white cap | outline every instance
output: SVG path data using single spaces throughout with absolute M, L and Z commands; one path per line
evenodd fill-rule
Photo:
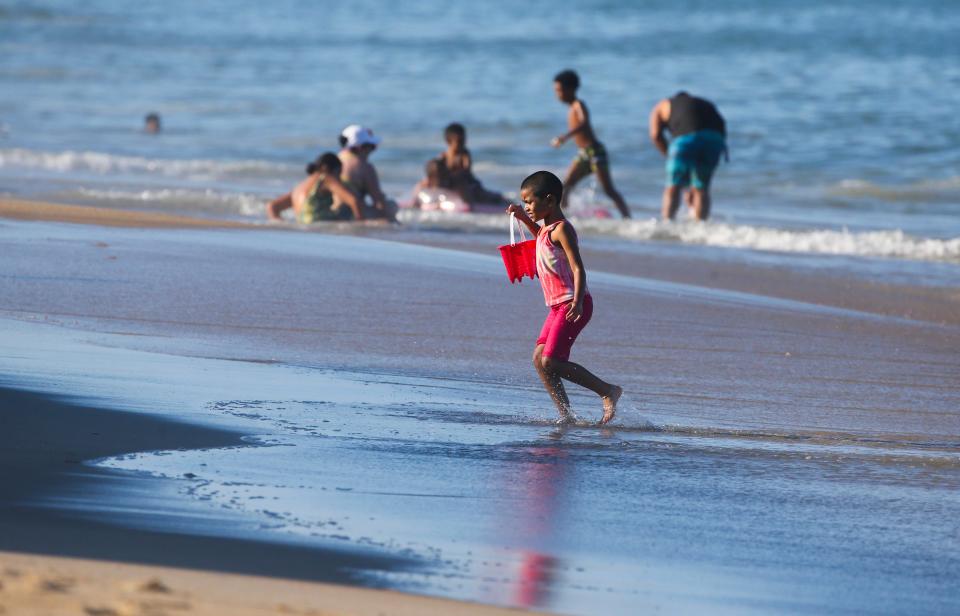
M 350 125 L 343 129 L 341 136 L 346 139 L 346 147 L 350 148 L 367 144 L 376 145 L 380 143 L 381 139 L 373 134 L 371 130 L 360 125 Z

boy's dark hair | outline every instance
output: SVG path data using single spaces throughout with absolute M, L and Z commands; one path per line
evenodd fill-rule
M 348 139 L 341 134 L 338 138 L 339 143 L 341 147 L 346 147 L 346 145 L 348 141 Z
M 560 179 L 554 174 L 548 171 L 537 171 L 524 179 L 521 185 L 521 191 L 525 190 L 529 190 L 536 196 L 542 198 L 552 195 L 555 197 L 557 205 L 561 203 L 564 188 Z
M 306 168 L 307 174 L 312 174 L 316 172 L 321 168 L 326 168 L 328 172 L 339 176 L 342 169 L 342 163 L 335 153 L 327 152 L 317 157 L 317 160 L 308 164 Z
M 150 112 L 144 117 L 145 122 L 151 122 L 160 123 L 160 117 L 158 113 L 154 112 Z
M 460 137 L 465 138 L 466 133 L 465 128 L 462 124 L 454 122 L 448 125 L 444 130 L 444 135 L 445 139 L 449 139 L 450 136 L 455 135 Z
M 449 173 L 443 158 L 435 158 L 429 160 L 425 165 L 425 172 L 428 178 L 432 176 L 437 180 L 441 187 L 448 187 L 449 182 L 448 181 Z
M 580 80 L 576 72 L 570 69 L 565 69 L 554 76 L 554 81 L 560 83 L 563 88 L 568 89 L 577 90 L 580 85 Z

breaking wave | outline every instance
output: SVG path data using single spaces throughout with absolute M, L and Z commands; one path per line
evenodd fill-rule
M 573 216 L 578 230 L 583 235 L 615 237 L 629 240 L 674 242 L 715 247 L 746 249 L 762 251 L 891 258 L 927 261 L 960 262 L 960 237 L 944 239 L 911 236 L 900 230 L 866 231 L 852 231 L 845 229 L 784 229 L 717 222 L 699 223 L 691 221 L 665 222 L 656 219 L 627 221 Z M 409 225 L 427 228 L 443 228 L 467 230 L 471 228 L 505 232 L 506 228 L 502 215 L 456 214 L 407 210 L 400 213 L 400 220 Z
M 303 177 L 301 165 L 260 160 L 164 159 L 117 155 L 88 151 L 41 152 L 24 149 L 0 149 L 0 168 L 16 172 L 24 169 L 76 174 L 95 187 L 79 187 L 62 193 L 62 198 L 98 202 L 113 206 L 197 213 L 218 217 L 263 219 L 266 199 L 289 187 L 295 178 Z M 868 257 L 960 263 L 960 237 L 925 237 L 898 230 L 851 230 L 836 227 L 804 228 L 736 224 L 730 221 L 714 220 L 704 224 L 686 221 L 664 223 L 656 218 L 621 220 L 598 216 L 607 212 L 597 209 L 592 199 L 572 201 L 569 212 L 582 234 L 634 241 L 666 242 L 761 251 Z M 456 231 L 506 232 L 506 222 L 500 213 L 458 214 L 438 211 L 402 210 L 399 218 L 408 228 Z M 960 177 L 890 188 L 850 179 L 834 187 L 835 192 L 892 200 L 904 200 L 916 195 L 937 196 L 960 194 Z M 150 184 L 162 184 L 141 188 L 145 176 L 152 176 Z M 108 186 L 98 186 L 102 176 L 111 176 Z M 128 186 L 116 187 L 114 179 L 122 180 Z
M 212 160 L 198 159 L 188 160 L 164 159 L 117 155 L 88 151 L 41 152 L 24 149 L 0 149 L 0 168 L 6 167 L 61 172 L 79 172 L 101 175 L 112 174 L 157 175 L 179 179 L 200 180 L 219 180 L 231 178 L 272 178 L 301 173 L 301 166 L 258 160 Z

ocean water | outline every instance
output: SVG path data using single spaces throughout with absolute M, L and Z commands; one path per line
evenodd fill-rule
M 574 148 L 551 149 L 549 139 L 564 130 L 565 108 L 552 96 L 552 75 L 567 66 L 579 70 L 596 131 L 610 152 L 614 178 L 639 220 L 628 226 L 609 219 L 590 221 L 589 235 L 633 242 L 723 247 L 747 254 L 773 253 L 853 256 L 898 272 L 905 262 L 960 264 L 960 118 L 954 109 L 960 96 L 960 5 L 950 0 L 805 2 L 618 2 L 606 0 L 465 3 L 364 1 L 320 5 L 302 0 L 135 3 L 20 0 L 0 5 L 0 194 L 262 221 L 264 201 L 289 189 L 318 152 L 335 149 L 341 127 L 359 121 L 385 139 L 373 158 L 389 195 L 406 200 L 425 160 L 442 150 L 442 126 L 453 120 L 466 124 L 478 176 L 490 187 L 514 194 L 524 174 L 542 167 L 562 173 Z M 647 113 L 658 100 L 682 88 L 714 100 L 729 121 L 731 156 L 715 180 L 715 219 L 706 225 L 656 223 L 664 165 L 646 137 Z M 484 232 L 503 226 L 493 215 L 445 221 L 419 212 L 404 213 L 405 227 Z M 613 208 L 590 180 L 573 195 L 574 213 Z M 154 137 L 140 132 L 143 116 L 151 110 L 162 114 L 164 130 Z

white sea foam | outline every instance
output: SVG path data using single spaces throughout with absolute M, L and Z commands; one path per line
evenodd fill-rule
M 606 229 L 612 224 L 617 235 L 639 239 L 670 240 L 700 245 L 770 251 L 894 258 L 935 261 L 960 261 L 960 238 L 940 239 L 910 236 L 900 230 L 866 231 L 853 232 L 846 229 L 785 229 L 714 222 L 703 224 L 693 222 L 665 223 L 655 220 L 622 222 L 598 221 L 600 227 Z M 586 221 L 580 225 L 590 230 L 594 223 Z
M 298 167 L 261 160 L 247 160 L 163 159 L 116 155 L 90 151 L 43 152 L 16 148 L 0 150 L 0 168 L 32 169 L 59 172 L 81 172 L 101 175 L 112 174 L 159 175 L 193 180 L 235 178 L 271 178 L 298 173 Z
M 115 155 L 90 151 L 45 152 L 23 149 L 0 149 L 0 169 L 33 169 L 61 173 L 120 177 L 133 184 L 138 176 L 157 176 L 174 185 L 137 189 L 107 187 L 81 188 L 75 193 L 81 198 L 121 205 L 125 202 L 168 210 L 200 211 L 215 216 L 243 216 L 261 218 L 266 195 L 277 190 L 269 187 L 282 178 L 297 178 L 302 172 L 299 166 L 259 160 L 162 159 Z M 926 237 L 908 234 L 901 230 L 853 231 L 841 228 L 779 228 L 775 226 L 742 225 L 719 221 L 700 224 L 689 221 L 665 223 L 654 218 L 624 221 L 592 216 L 594 198 L 573 200 L 570 209 L 581 233 L 639 241 L 658 241 L 763 251 L 859 256 L 960 263 L 960 237 Z M 456 214 L 405 209 L 400 215 L 400 221 L 413 227 L 473 231 L 502 231 L 506 226 L 503 217 L 497 214 Z M 867 194 L 880 198 L 903 199 L 918 191 L 927 197 L 960 192 L 960 176 L 890 190 L 857 180 L 847 180 L 835 188 L 850 195 Z M 225 182 L 234 187 L 237 179 L 244 179 L 245 192 L 203 187 Z M 202 187 L 177 187 L 178 183 L 198 184 Z M 261 184 L 265 192 L 254 193 Z
M 912 260 L 960 262 L 960 237 L 944 239 L 911 236 L 900 230 L 868 231 L 852 231 L 845 229 L 781 229 L 769 227 L 731 224 L 720 222 L 699 223 L 691 221 L 665 222 L 655 219 L 627 221 L 573 216 L 577 229 L 584 235 L 604 236 L 643 241 L 664 241 L 698 245 L 766 251 L 895 258 Z M 408 225 L 434 228 L 465 229 L 479 229 L 505 232 L 507 227 L 503 217 L 495 214 L 454 214 L 406 210 L 400 213 L 400 220 Z

